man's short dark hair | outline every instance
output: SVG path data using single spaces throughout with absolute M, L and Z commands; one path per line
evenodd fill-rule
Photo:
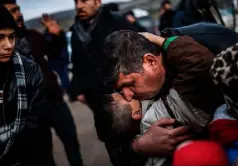
M 123 104 L 119 102 L 121 101 L 115 101 L 112 95 L 108 94 L 106 95 L 95 95 L 87 98 L 87 100 L 89 107 L 93 110 L 95 119 L 95 124 L 99 138 L 102 140 L 104 140 L 109 137 L 129 138 L 133 137 L 138 134 L 140 129 L 140 124 L 139 126 L 140 121 L 136 120 L 133 119 L 131 115 L 132 109 L 130 105 L 128 104 Z
M 11 13 L 3 6 L 0 5 L 0 29 L 12 29 L 17 30 L 17 25 L 15 20 Z
M 11 4 L 16 4 L 16 0 L 0 0 L 0 5 Z
M 142 72 L 143 70 L 142 66 L 143 64 L 143 56 L 147 53 L 151 53 L 155 55 L 160 55 L 161 49 L 146 38 L 136 32 L 135 32 L 128 30 L 120 30 L 122 31 L 118 31 L 114 32 L 107 37 L 104 44 L 104 53 L 106 60 L 106 62 L 104 68 L 105 81 L 108 82 L 115 82 L 118 77 L 120 72 L 121 73 L 128 74 L 134 72 Z

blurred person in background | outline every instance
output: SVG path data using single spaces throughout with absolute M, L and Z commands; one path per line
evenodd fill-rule
M 63 91 L 58 83 L 57 78 L 53 71 L 49 68 L 48 63 L 44 58 L 45 54 L 47 56 L 48 60 L 57 59 L 62 53 L 66 47 L 66 40 L 65 33 L 61 29 L 55 20 L 51 19 L 47 20 L 43 18 L 42 21 L 46 27 L 48 31 L 48 39 L 45 39 L 44 35 L 34 30 L 30 30 L 25 27 L 24 22 L 23 16 L 18 5 L 17 5 L 15 0 L 3 0 L 0 4 L 5 6 L 8 10 L 13 16 L 17 24 L 19 33 L 17 35 L 17 42 L 16 47 L 20 53 L 24 54 L 33 59 L 41 68 L 43 75 L 45 79 L 45 86 L 46 84 L 45 93 L 46 95 L 48 108 L 51 114 L 50 117 L 51 117 L 50 121 L 51 125 L 55 130 L 57 134 L 63 143 L 65 147 L 66 154 L 70 164 L 73 165 L 82 165 L 81 157 L 79 149 L 79 144 L 77 139 L 76 128 L 69 108 L 67 104 L 63 98 Z
M 67 50 L 67 42 L 65 37 L 65 33 L 61 30 L 60 29 L 57 22 L 52 17 L 47 14 L 43 14 L 42 17 L 41 23 L 46 27 L 44 34 L 46 40 L 50 45 L 50 47 L 55 47 L 55 49 L 49 49 L 52 53 L 49 54 L 52 55 L 48 57 L 48 63 L 50 68 L 57 73 L 60 79 L 62 88 L 66 91 L 68 90 L 70 82 L 69 79 L 69 74 L 68 76 L 69 71 L 68 67 L 69 61 L 69 54 Z M 57 39 L 56 36 L 61 36 L 62 39 Z M 52 27 L 56 28 L 55 29 L 55 30 L 51 28 Z M 56 45 L 59 44 L 58 46 Z M 49 28 L 50 26 L 50 30 Z
M 137 22 L 136 18 L 133 12 L 134 11 L 129 11 L 124 14 L 125 19 L 127 19 L 135 28 L 135 30 L 136 28 L 138 32 L 146 32 L 147 30 Z
M 136 30 L 131 24 L 120 15 L 116 13 L 111 12 L 111 10 L 106 7 L 101 6 L 101 0 L 75 0 L 76 16 L 74 25 L 71 27 L 72 35 L 71 42 L 72 50 L 73 76 L 70 88 L 70 100 L 73 101 L 79 100 L 81 101 L 85 101 L 85 94 L 92 94 L 103 91 L 103 84 L 100 77 L 101 76 L 100 72 L 101 67 L 104 62 L 104 58 L 102 52 L 104 40 L 108 35 L 114 31 L 123 29 L 127 29 Z
M 172 28 L 173 22 L 174 13 L 175 13 L 172 8 L 172 5 L 170 1 L 168 0 L 164 0 L 161 4 L 160 20 L 159 29 L 161 31 L 165 29 L 166 28 Z
M 222 25 L 224 25 L 224 21 L 223 21 L 221 16 L 218 10 L 216 0 L 182 0 L 179 4 L 176 10 L 176 12 L 173 21 L 173 28 L 178 27 L 190 25 L 195 23 L 203 21 L 221 24 Z
M 49 122 L 49 113 L 46 106 L 46 97 L 44 91 L 44 82 L 40 67 L 36 63 L 29 59 L 23 54 L 19 53 L 15 47 L 16 41 L 16 35 L 18 27 L 13 17 L 6 8 L 0 5 L 0 115 L 1 113 L 0 122 L 0 164 L 4 166 L 18 165 L 22 166 L 29 165 L 39 166 L 46 165 L 54 165 L 51 153 L 51 134 Z

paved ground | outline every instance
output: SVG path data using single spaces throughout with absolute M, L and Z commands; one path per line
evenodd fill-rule
M 81 147 L 81 152 L 83 157 L 84 163 L 84 165 L 95 166 L 106 166 L 111 165 L 111 164 L 108 157 L 104 144 L 100 142 L 97 138 L 96 133 L 94 126 L 94 122 L 92 113 L 88 108 L 88 107 L 78 102 L 72 104 L 68 103 L 71 109 L 72 114 L 74 118 L 77 129 L 78 140 L 79 140 Z M 62 144 L 58 137 L 55 134 L 53 130 L 53 136 L 54 154 L 55 160 L 57 165 L 62 165 L 60 166 L 69 165 L 66 158 Z

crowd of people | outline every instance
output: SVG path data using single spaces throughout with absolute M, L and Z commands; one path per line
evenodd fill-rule
M 52 136 L 50 128 L 54 128 L 64 147 L 70 165 L 84 165 L 76 132 L 76 128 L 68 105 L 63 97 L 68 94 L 70 102 L 79 101 L 87 105 L 93 112 L 98 139 L 104 143 L 111 161 L 113 165 L 200 165 L 204 166 L 213 165 L 238 165 L 238 37 L 238 33 L 223 26 L 221 17 L 215 17 L 217 9 L 215 1 L 193 0 L 182 1 L 178 12 L 173 12 L 171 4 L 168 0 L 163 1 L 161 12 L 160 36 L 146 32 L 145 28 L 137 23 L 133 13 L 129 12 L 123 16 L 112 10 L 107 6 L 103 6 L 101 0 L 75 0 L 76 15 L 74 24 L 69 28 L 72 32 L 71 43 L 72 51 L 73 77 L 70 82 L 68 74 L 69 57 L 65 32 L 55 19 L 44 13 L 41 21 L 45 28 L 44 34 L 28 28 L 24 25 L 24 18 L 15 0 L 0 0 L 0 165 L 55 165 L 52 150 Z M 187 5 L 196 10 L 201 7 L 203 12 L 195 15 L 188 14 L 184 9 Z M 57 74 L 62 82 L 58 82 Z M 174 19 L 178 26 L 174 26 Z M 213 13 L 208 13 L 213 9 Z

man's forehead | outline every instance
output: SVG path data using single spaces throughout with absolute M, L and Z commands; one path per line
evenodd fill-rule
M 20 7 L 16 4 L 12 3 L 8 4 L 3 5 L 9 10 L 14 8 L 18 8 Z

